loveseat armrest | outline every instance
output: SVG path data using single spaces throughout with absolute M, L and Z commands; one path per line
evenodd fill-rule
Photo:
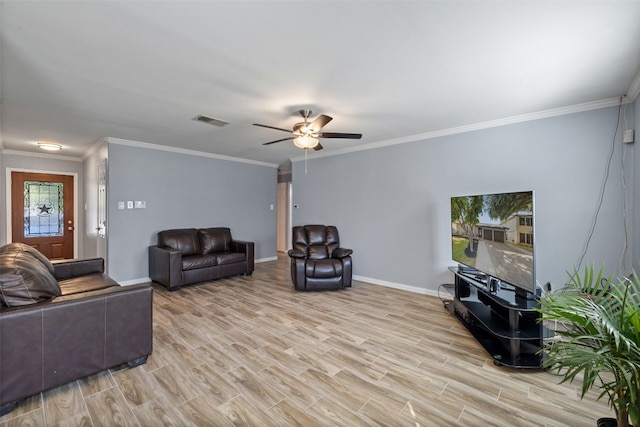
M 245 254 L 246 258 L 247 266 L 247 274 L 251 275 L 254 270 L 254 242 L 237 240 L 232 240 L 230 243 L 230 249 L 232 252 L 241 253 Z
M 181 287 L 183 282 L 182 269 L 182 252 L 176 249 L 165 247 L 161 247 L 157 246 L 149 246 L 149 275 L 152 281 L 162 284 L 170 290 L 175 290 Z
M 88 259 L 79 259 L 69 260 L 53 261 L 52 263 L 54 267 L 54 276 L 58 281 L 95 273 L 104 273 L 104 258 L 90 258 Z
M 332 258 L 337 259 L 344 258 L 351 255 L 354 251 L 351 249 L 342 248 L 338 248 L 332 252 Z

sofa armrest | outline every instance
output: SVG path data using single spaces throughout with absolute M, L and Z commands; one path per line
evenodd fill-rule
M 254 242 L 245 241 L 237 240 L 232 240 L 230 243 L 230 251 L 238 253 L 244 253 L 246 257 L 247 263 L 247 274 L 251 274 L 254 270 Z
M 152 281 L 158 282 L 166 287 L 170 290 L 174 290 L 180 287 L 183 281 L 182 272 L 182 254 L 179 250 L 156 246 L 149 246 L 149 275 Z
M 332 252 L 332 258 L 337 259 L 344 258 L 351 255 L 354 251 L 351 249 L 342 248 L 338 248 Z
M 53 261 L 54 271 L 55 271 L 54 276 L 58 281 L 95 273 L 104 273 L 104 258 L 91 258 L 89 259 L 82 259 Z

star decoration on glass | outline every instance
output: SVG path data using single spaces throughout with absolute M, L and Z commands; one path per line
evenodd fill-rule
M 38 215 L 49 215 L 52 213 L 53 207 L 50 203 L 42 203 L 37 205 L 36 209 L 38 210 Z

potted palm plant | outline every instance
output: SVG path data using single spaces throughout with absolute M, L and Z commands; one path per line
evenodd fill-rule
M 563 377 L 561 382 L 573 382 L 577 377 L 582 376 L 581 399 L 590 389 L 599 389 L 598 400 L 606 396 L 610 407 L 615 411 L 617 427 L 640 426 L 640 278 L 634 273 L 630 278 L 616 279 L 603 277 L 603 268 L 596 272 L 593 266 L 587 266 L 581 275 L 577 268 L 571 273 L 569 283 L 562 290 L 542 296 L 540 302 L 541 321 L 564 326 L 556 329 L 557 339 L 542 349 L 544 366 L 552 371 L 556 371 Z

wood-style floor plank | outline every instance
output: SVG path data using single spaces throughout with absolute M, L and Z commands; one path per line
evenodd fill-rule
M 0 426 L 272 426 L 494 426 L 593 427 L 597 417 L 612 416 L 605 402 L 595 402 L 593 392 L 581 401 L 578 396 L 579 383 L 558 385 L 560 377 L 540 370 L 521 370 L 495 366 L 491 358 L 437 298 L 360 282 L 350 289 L 334 292 L 303 293 L 294 291 L 290 281 L 288 257 L 281 255 L 277 261 L 257 264 L 253 276 L 238 276 L 183 288 L 175 293 L 154 285 L 154 351 L 145 365 L 130 369 L 123 365 L 31 397 L 0 419 Z

